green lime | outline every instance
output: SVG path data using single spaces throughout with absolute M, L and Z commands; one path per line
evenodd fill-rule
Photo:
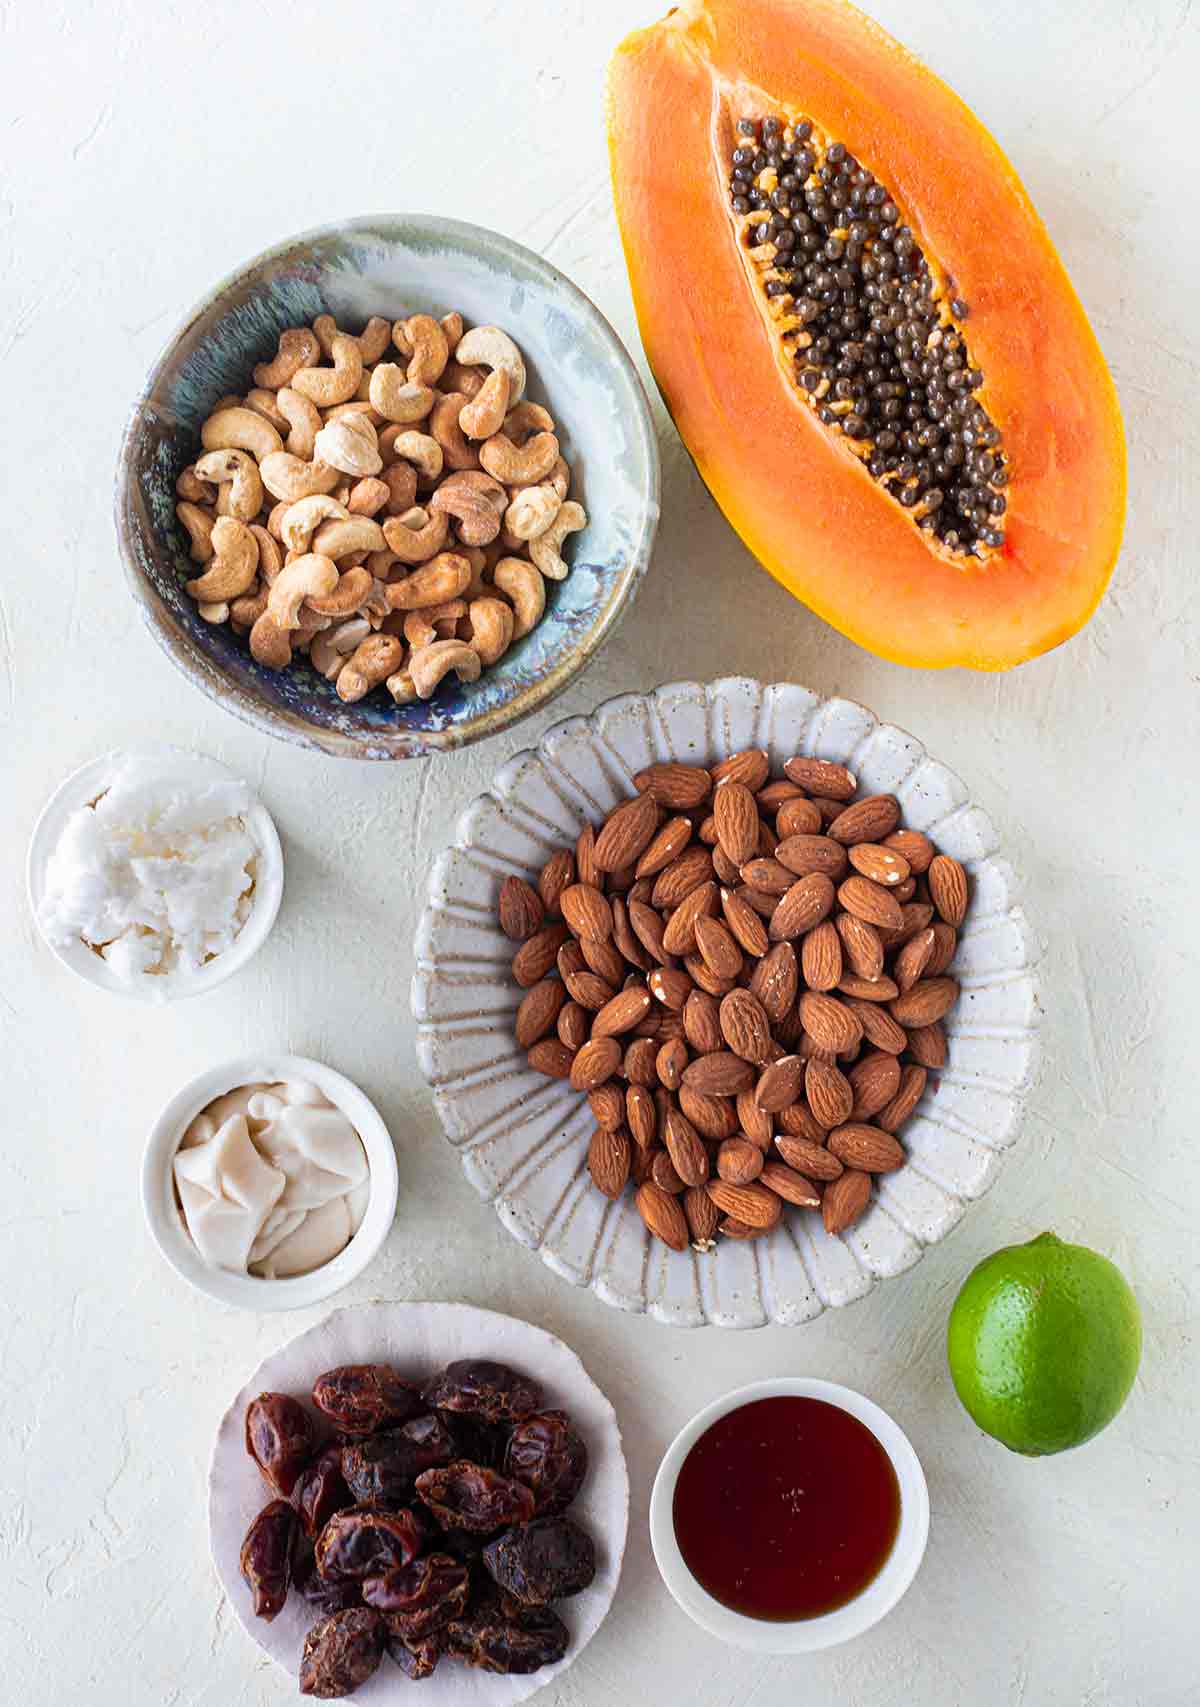
M 1083 1444 L 1106 1426 L 1120 1410 L 1135 1380 L 1141 1352 L 1141 1323 L 1137 1300 L 1119 1268 L 1089 1247 L 1064 1242 L 1048 1231 L 1024 1244 L 1003 1247 L 980 1263 L 965 1280 L 949 1317 L 947 1349 L 951 1375 L 960 1400 L 979 1427 L 1011 1449 L 1027 1455 L 1051 1454 Z

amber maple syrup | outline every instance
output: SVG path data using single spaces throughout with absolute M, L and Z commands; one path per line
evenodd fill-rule
M 715 1598 L 738 1613 L 763 1620 L 786 1621 L 811 1618 L 831 1611 L 853 1599 L 875 1578 L 891 1552 L 900 1524 L 900 1492 L 895 1470 L 877 1437 L 857 1418 L 833 1404 L 810 1397 L 782 1396 L 753 1401 L 720 1418 L 694 1443 L 679 1472 L 673 1500 L 674 1529 L 684 1561 L 697 1581 Z

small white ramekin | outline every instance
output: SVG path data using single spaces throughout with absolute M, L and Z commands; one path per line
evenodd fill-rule
M 766 1654 L 808 1653 L 840 1644 L 866 1632 L 895 1606 L 913 1581 L 924 1554 L 929 1530 L 929 1502 L 926 1481 L 916 1453 L 898 1425 L 872 1401 L 837 1383 L 803 1377 L 786 1377 L 759 1381 L 731 1392 L 701 1410 L 675 1438 L 661 1462 L 652 1491 L 649 1516 L 651 1542 L 658 1569 L 673 1598 L 696 1624 L 728 1644 Z M 717 1420 L 753 1401 L 783 1396 L 815 1398 L 839 1407 L 866 1425 L 885 1449 L 899 1481 L 901 1505 L 899 1528 L 891 1553 L 876 1578 L 854 1599 L 830 1612 L 812 1618 L 781 1622 L 752 1618 L 723 1605 L 699 1584 L 684 1561 L 674 1531 L 673 1500 L 679 1472 L 694 1444 Z
M 198 1075 L 172 1098 L 151 1130 L 142 1161 L 142 1200 L 148 1227 L 160 1251 L 175 1270 L 196 1289 L 221 1302 L 260 1312 L 279 1312 L 311 1305 L 329 1298 L 358 1277 L 377 1255 L 393 1223 L 398 1195 L 398 1170 L 393 1142 L 381 1115 L 361 1090 L 341 1074 L 317 1061 L 284 1053 L 264 1052 L 235 1059 Z M 212 1100 L 244 1084 L 276 1082 L 290 1078 L 304 1079 L 316 1085 L 350 1120 L 363 1142 L 370 1169 L 370 1195 L 364 1219 L 342 1253 L 309 1274 L 274 1280 L 229 1272 L 205 1263 L 192 1241 L 177 1202 L 172 1164 L 187 1126 Z
M 278 833 L 269 813 L 256 796 L 245 822 L 259 849 L 252 908 L 232 946 L 194 973 L 143 975 L 131 981 L 119 977 L 101 956 L 80 939 L 65 947 L 50 940 L 42 929 L 40 915 L 47 866 L 72 812 L 91 804 L 105 791 L 117 766 L 126 759 L 171 757 L 173 762 L 194 770 L 198 782 L 243 781 L 231 769 L 206 755 L 164 744 L 109 752 L 84 765 L 67 777 L 44 807 L 32 834 L 27 861 L 27 886 L 31 909 L 47 947 L 64 966 L 94 985 L 121 997 L 163 1005 L 212 990 L 246 965 L 264 943 L 275 923 L 283 893 L 283 856 Z

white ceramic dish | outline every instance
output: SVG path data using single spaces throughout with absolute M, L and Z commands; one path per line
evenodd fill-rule
M 559 1676 L 578 1656 L 606 1617 L 617 1587 L 626 1542 L 629 1492 L 628 1478 L 615 1411 L 572 1350 L 553 1335 L 518 1319 L 458 1303 L 380 1303 L 339 1309 L 265 1360 L 233 1401 L 217 1434 L 209 1474 L 210 1541 L 217 1574 L 234 1612 L 255 1642 L 295 1678 L 304 1636 L 319 1616 L 296 1595 L 270 1624 L 253 1617 L 238 1563 L 244 1531 L 271 1495 L 244 1445 L 244 1412 L 249 1399 L 266 1390 L 306 1397 L 320 1372 L 344 1363 L 382 1361 L 394 1364 L 403 1375 L 429 1376 L 454 1359 L 478 1356 L 504 1361 L 542 1383 L 548 1405 L 567 1409 L 589 1448 L 589 1472 L 569 1515 L 590 1533 L 596 1545 L 597 1575 L 587 1590 L 554 1606 L 571 1631 L 571 1644 L 561 1661 L 527 1676 L 501 1677 L 446 1661 L 412 1694 L 412 1684 L 386 1657 L 376 1675 L 354 1695 L 355 1702 L 377 1707 L 418 1699 L 428 1707 L 512 1707 Z
M 897 1604 L 915 1577 L 925 1551 L 929 1527 L 929 1500 L 925 1478 L 915 1451 L 896 1423 L 871 1400 L 837 1383 L 800 1377 L 765 1380 L 733 1391 L 703 1409 L 680 1431 L 664 1456 L 652 1490 L 649 1518 L 652 1548 L 662 1579 L 678 1604 L 699 1626 L 726 1643 L 765 1654 L 797 1654 L 839 1645 L 868 1630 Z M 819 1617 L 780 1623 L 751 1618 L 729 1608 L 709 1594 L 693 1577 L 680 1552 L 673 1524 L 674 1491 L 680 1469 L 697 1440 L 719 1419 L 750 1402 L 782 1396 L 818 1398 L 841 1408 L 867 1426 L 883 1446 L 896 1472 L 901 1498 L 900 1524 L 894 1546 L 878 1576 L 851 1602 Z
M 195 1288 L 218 1301 L 261 1312 L 284 1311 L 323 1302 L 359 1276 L 375 1257 L 392 1227 L 398 1196 L 398 1172 L 394 1145 L 384 1121 L 366 1095 L 346 1077 L 322 1063 L 289 1054 L 266 1051 L 221 1064 L 197 1076 L 172 1098 L 152 1128 L 142 1162 L 142 1200 L 148 1227 L 161 1253 L 176 1271 Z M 173 1161 L 186 1127 L 215 1098 L 245 1084 L 277 1081 L 298 1077 L 312 1082 L 346 1115 L 361 1137 L 370 1167 L 370 1196 L 364 1219 L 347 1245 L 334 1259 L 308 1274 L 272 1280 L 222 1270 L 205 1264 L 191 1239 L 179 1208 L 174 1187 Z
M 42 935 L 47 947 L 63 965 L 95 986 L 122 997 L 163 1005 L 213 990 L 244 967 L 262 947 L 275 923 L 283 893 L 283 854 L 274 821 L 256 796 L 245 824 L 259 847 L 253 906 L 232 947 L 192 974 L 144 975 L 131 982 L 118 976 L 98 953 L 81 940 L 64 948 Z M 117 765 L 126 759 L 171 757 L 173 763 L 193 768 L 198 783 L 242 781 L 232 770 L 210 757 L 166 744 L 107 752 L 69 775 L 46 804 L 33 831 L 27 859 L 27 885 L 30 905 L 41 933 L 40 908 L 45 892 L 45 871 L 70 815 L 80 808 L 91 805 L 106 791 Z
M 998 833 L 961 780 L 911 736 L 849 700 L 824 698 L 799 686 L 727 678 L 707 685 L 687 681 L 608 701 L 590 716 L 551 726 L 536 749 L 515 754 L 459 819 L 454 845 L 435 862 L 429 881 L 430 903 L 418 928 L 413 993 L 420 1060 L 448 1139 L 459 1150 L 466 1176 L 513 1233 L 558 1273 L 613 1305 L 680 1326 L 797 1324 L 864 1296 L 878 1281 L 908 1270 L 989 1189 L 1017 1132 L 1037 1061 L 1037 943 L 1016 898 L 1017 875 L 998 851 Z M 777 767 L 796 752 L 846 762 L 866 792 L 894 792 L 909 826 L 927 831 L 971 873 L 972 897 L 954 968 L 964 994 L 948 1019 L 949 1059 L 902 1134 L 910 1161 L 883 1179 L 871 1207 L 845 1236 L 829 1237 L 814 1214 L 788 1215 L 773 1235 L 751 1242 L 721 1241 L 715 1254 L 675 1253 L 649 1239 L 628 1194 L 612 1204 L 592 1187 L 584 1162 L 592 1124 L 585 1099 L 528 1069 L 511 1030 L 520 992 L 508 976 L 513 949 L 495 920 L 499 887 L 510 871 L 533 878 L 550 853 L 633 791 L 634 772 L 665 757 L 706 764 L 750 745 L 768 748 Z

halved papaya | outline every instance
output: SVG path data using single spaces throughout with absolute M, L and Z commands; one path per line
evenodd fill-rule
M 1116 392 L 1092 331 L 1040 218 L 994 139 L 946 86 L 865 16 L 840 0 L 684 0 L 661 23 L 626 37 L 609 67 L 608 126 L 615 200 L 644 348 L 667 406 L 700 472 L 732 525 L 769 571 L 819 615 L 872 652 L 912 666 L 1004 669 L 1056 646 L 1086 623 L 1101 598 L 1119 551 L 1125 508 L 1125 445 Z

